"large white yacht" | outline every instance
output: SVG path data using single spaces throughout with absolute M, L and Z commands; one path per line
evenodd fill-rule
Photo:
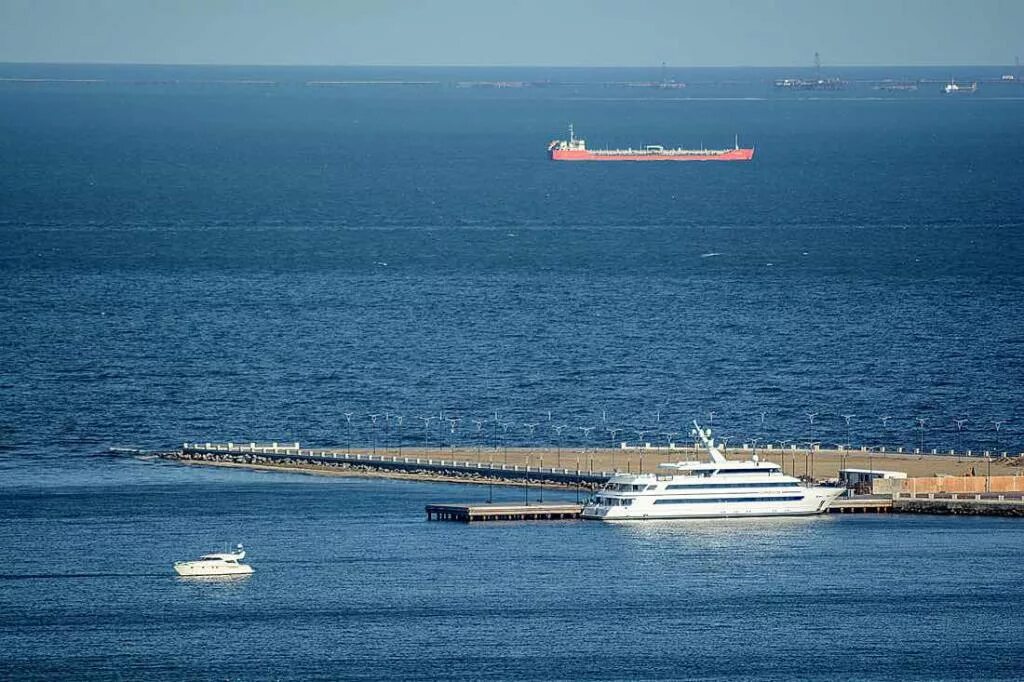
M 174 563 L 174 569 L 180 576 L 211 576 L 251 574 L 255 571 L 250 565 L 239 563 L 245 556 L 244 548 L 239 544 L 234 552 L 212 553 L 201 556 L 198 560 L 190 561 L 180 561 Z
M 658 465 L 676 474 L 615 474 L 583 508 L 582 518 L 609 521 L 684 518 L 718 518 L 722 517 L 811 515 L 825 512 L 831 502 L 844 492 L 843 488 L 804 485 L 799 479 L 785 474 L 779 464 L 760 461 L 756 455 L 748 461 L 727 460 L 712 439 L 710 429 L 703 429 L 694 421 L 694 433 L 708 450 L 709 462 L 685 461 Z

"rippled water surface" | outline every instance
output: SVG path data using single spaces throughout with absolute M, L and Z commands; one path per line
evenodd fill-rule
M 479 679 L 672 679 L 686 678 L 1019 679 L 1024 673 L 1017 651 L 1024 597 L 1016 571 L 1024 544 L 1024 528 L 1017 519 L 869 516 L 618 524 L 567 522 L 463 524 L 425 521 L 422 506 L 430 501 L 487 499 L 484 487 L 225 471 L 102 459 L 77 472 L 78 483 L 11 487 L 0 498 L 0 665 L 11 678 L 46 677 L 248 678 Z M 176 578 L 169 564 L 239 539 L 248 542 L 253 576 L 224 580 Z M 522 489 L 498 490 L 495 499 L 522 500 Z
M 479 488 L 201 470 L 94 456 L 112 446 L 159 448 L 190 440 L 373 442 L 372 414 L 402 414 L 406 445 L 422 443 L 419 415 L 460 418 L 443 439 L 470 446 L 481 440 L 471 420 L 500 418 L 506 442 L 554 442 L 552 425 L 564 423 L 567 449 L 606 442 L 608 426 L 659 435 L 712 412 L 720 435 L 1018 452 L 1024 446 L 1022 296 L 1024 292 L 1024 100 L 1015 85 L 982 88 L 976 96 L 944 99 L 935 92 L 880 93 L 864 86 L 812 95 L 775 92 L 763 71 L 693 72 L 683 93 L 605 85 L 650 76 L 631 72 L 430 72 L 438 86 L 310 86 L 308 81 L 405 75 L 304 70 L 0 65 L 3 78 L 99 78 L 96 83 L 0 81 L 0 672 L 8 677 L 360 677 L 480 679 L 734 677 L 1019 678 L 1021 529 L 1016 521 L 885 517 L 624 526 L 574 523 L 463 526 L 424 523 L 423 503 L 484 495 Z M 752 164 L 555 164 L 544 153 L 570 120 L 592 146 L 754 144 Z M 236 540 L 248 543 L 257 574 L 243 581 L 194 583 L 170 576 L 170 563 Z M 572 79 L 574 86 L 516 89 L 458 88 L 455 81 Z

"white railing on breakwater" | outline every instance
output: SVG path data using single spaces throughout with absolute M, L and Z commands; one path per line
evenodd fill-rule
M 440 469 L 456 469 L 462 471 L 491 473 L 530 474 L 606 480 L 617 473 L 592 469 L 575 469 L 551 467 L 533 467 L 490 462 L 476 462 L 468 460 L 444 459 L 344 452 L 322 448 L 302 448 L 298 442 L 291 444 L 259 444 L 252 442 L 246 444 L 226 443 L 186 443 L 182 445 L 182 453 L 258 455 L 274 457 L 290 457 L 350 463 L 385 464 L 401 465 L 405 467 L 423 466 Z
M 928 449 L 858 445 L 857 447 L 838 444 L 833 448 L 825 448 L 819 443 L 813 443 L 809 449 L 806 445 L 794 444 L 776 446 L 770 443 L 753 447 L 747 442 L 738 446 L 722 447 L 722 451 L 743 452 L 792 452 L 796 453 L 808 451 L 821 452 L 851 453 L 867 455 L 876 454 L 956 456 L 973 457 L 1008 457 L 1015 456 L 1024 457 L 1024 451 L 1014 456 L 1008 451 L 1001 452 L 986 450 L 976 452 L 971 449 L 958 452 L 954 449 L 945 450 L 937 448 Z M 260 444 L 255 442 L 243 443 L 183 443 L 183 449 L 199 449 L 256 454 L 280 454 L 291 452 L 339 454 L 338 450 L 326 448 L 301 448 L 298 442 L 287 444 L 275 442 L 267 444 Z M 624 441 L 618 445 L 621 450 L 664 452 L 699 452 L 699 449 L 690 444 L 684 445 L 670 443 L 666 446 L 654 445 L 648 442 L 633 444 Z M 355 456 L 350 453 L 342 453 L 348 456 Z

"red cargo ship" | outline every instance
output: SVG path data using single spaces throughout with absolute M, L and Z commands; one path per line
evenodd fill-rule
M 660 145 L 646 145 L 637 149 L 605 149 L 587 150 L 585 140 L 575 137 L 573 127 L 570 123 L 568 140 L 555 140 L 550 143 L 548 148 L 551 160 L 562 161 L 750 161 L 754 154 L 754 148 L 740 148 L 737 140 L 733 149 L 685 149 L 681 148 L 667 149 Z

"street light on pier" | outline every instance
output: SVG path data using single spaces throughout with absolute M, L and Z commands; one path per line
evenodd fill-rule
M 377 430 L 377 421 L 381 414 L 369 414 L 372 424 L 372 432 L 373 454 L 376 454 Z
M 638 442 L 637 446 L 639 454 L 639 458 L 641 465 L 641 471 L 642 469 L 643 449 L 645 444 L 644 442 L 644 438 L 646 431 L 637 429 L 639 430 L 635 430 L 638 436 Z M 629 469 L 629 462 L 627 459 L 627 472 Z
M 484 424 L 487 421 L 483 419 L 472 419 L 471 421 L 476 425 L 477 443 L 477 458 L 479 462 L 480 456 L 480 450 L 481 446 L 479 433 L 480 434 Z
M 916 420 L 918 424 L 919 432 L 919 453 L 924 454 L 924 437 L 925 425 L 927 421 L 927 418 L 919 417 Z
M 964 418 L 954 419 L 953 422 L 956 428 L 956 449 L 961 451 L 962 447 L 962 432 L 964 427 L 968 420 Z
M 852 419 L 857 415 L 851 414 L 843 414 L 842 416 L 846 423 L 847 438 L 846 440 L 848 445 L 852 443 L 851 434 L 851 425 Z
M 994 450 L 998 451 L 999 447 L 999 432 L 1002 425 L 1006 424 L 1006 420 L 993 420 L 992 424 L 996 433 L 994 440 L 995 447 Z
M 422 420 L 424 429 L 423 445 L 425 453 L 429 455 L 429 439 L 428 430 L 429 424 L 435 417 L 431 416 L 419 416 L 418 419 Z
M 592 426 L 581 426 L 577 428 L 582 432 L 583 446 L 583 451 L 586 452 L 587 450 L 587 444 L 590 432 L 595 428 Z
M 614 472 L 615 470 L 615 458 L 616 454 L 615 435 L 620 432 L 624 430 L 620 427 L 616 428 L 610 428 L 606 429 L 610 436 L 611 456 L 611 467 Z
M 504 464 L 507 465 L 508 463 L 508 448 L 507 435 L 510 428 L 514 426 L 514 422 L 502 422 L 501 425 L 504 434 L 502 439 L 503 451 Z
M 557 452 L 557 466 L 560 467 L 561 466 L 560 459 L 561 455 L 562 437 L 562 433 L 568 426 L 564 424 L 552 426 L 552 429 L 556 432 Z
M 398 456 L 401 457 L 402 455 L 403 439 L 402 428 L 404 421 L 404 416 L 400 414 L 395 416 L 397 428 L 398 428 Z
M 814 479 L 814 454 L 815 448 L 821 445 L 821 442 L 813 441 L 808 444 L 808 450 L 810 465 L 808 470 L 808 459 L 805 455 L 805 478 Z
M 529 462 L 529 455 L 532 450 L 534 446 L 534 440 L 533 438 L 535 430 L 539 423 L 525 423 L 522 425 L 529 429 L 530 439 L 529 444 L 527 450 L 527 462 Z
M 355 414 L 351 412 L 343 413 L 345 417 L 347 422 L 348 444 L 347 450 L 348 454 L 351 454 L 352 444 L 352 431 L 351 433 L 352 418 Z
M 882 423 L 883 434 L 883 438 L 885 438 L 888 442 L 888 422 L 892 417 L 889 415 L 883 415 L 879 418 Z
M 455 436 L 460 419 L 456 417 L 452 418 L 449 418 L 448 421 L 450 425 L 450 431 L 451 437 L 450 441 L 451 455 L 454 460 L 455 454 Z

